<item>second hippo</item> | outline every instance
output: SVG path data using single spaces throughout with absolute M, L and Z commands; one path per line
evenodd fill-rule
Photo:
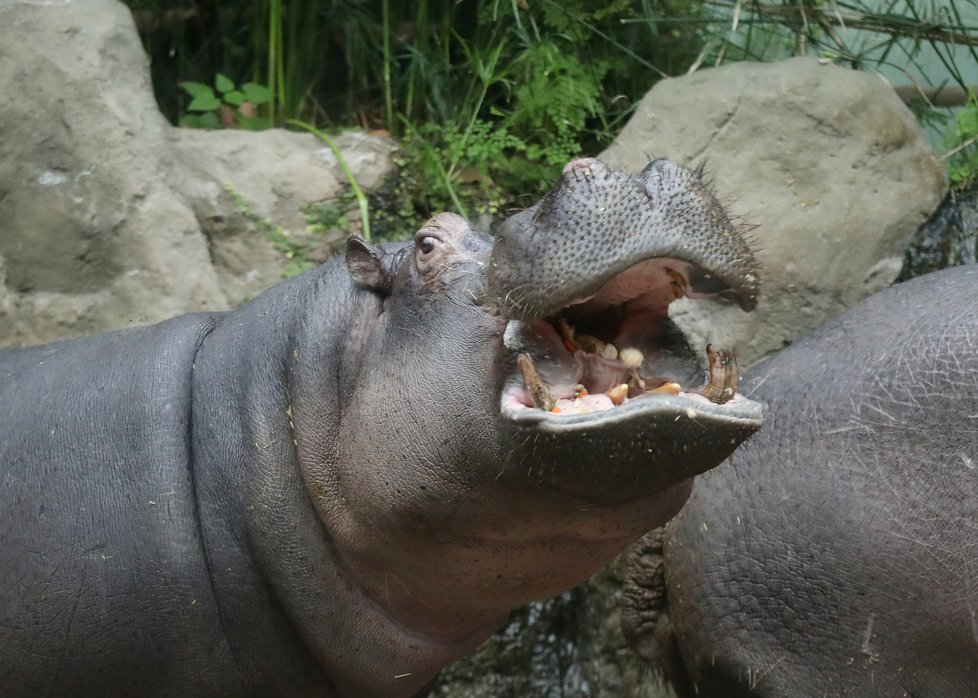
M 881 292 L 753 369 L 744 392 L 767 405 L 766 429 L 718 469 L 698 479 L 691 498 L 679 516 L 632 553 L 622 624 L 641 654 L 657 663 L 682 696 L 784 698 L 897 696 L 967 698 L 978 695 L 978 266 L 969 265 L 924 276 Z

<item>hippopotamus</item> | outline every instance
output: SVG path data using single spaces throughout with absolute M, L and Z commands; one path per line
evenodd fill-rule
M 978 696 L 978 266 L 970 265 L 922 276 L 879 293 L 752 369 L 741 390 L 766 406 L 765 429 L 717 469 L 698 479 L 686 506 L 675 519 L 637 546 L 630 559 L 622 626 L 642 655 L 656 662 L 682 696 L 783 698 L 899 696 L 961 698 Z
M 673 517 L 688 497 L 693 477 L 716 466 L 762 425 L 761 406 L 737 393 L 730 363 L 710 380 L 665 311 L 674 297 L 726 294 L 748 308 L 754 303 L 756 266 L 747 245 L 696 174 L 661 159 L 638 175 L 625 175 L 586 158 L 569 164 L 554 191 L 501 233 L 502 249 L 453 213 L 436 214 L 407 242 L 373 244 L 353 235 L 343 257 L 275 286 L 235 312 L 190 314 L 151 326 L 0 353 L 0 695 L 411 696 L 423 690 L 441 668 L 478 646 L 519 605 L 562 592 L 585 580 L 639 536 Z M 560 306 L 517 307 L 504 300 L 524 297 L 509 279 L 492 277 L 522 250 L 560 269 L 576 258 L 592 272 L 548 281 Z M 590 227 L 628 227 L 629 254 L 589 249 Z M 583 201 L 627 202 L 633 213 L 571 215 Z M 560 245 L 534 244 L 541 231 L 561 232 Z M 662 215 L 680 199 L 686 213 Z

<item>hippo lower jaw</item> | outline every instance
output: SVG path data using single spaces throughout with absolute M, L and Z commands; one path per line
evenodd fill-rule
M 514 424 L 547 432 L 566 433 L 585 428 L 590 429 L 616 425 L 625 426 L 627 422 L 642 420 L 653 416 L 696 419 L 706 422 L 723 422 L 734 425 L 761 427 L 761 406 L 739 394 L 723 405 L 718 405 L 697 393 L 681 392 L 675 396 L 650 394 L 633 399 L 621 406 L 597 408 L 565 415 L 527 408 L 516 400 L 515 395 L 520 391 L 512 390 L 504 394 L 502 402 L 502 416 Z

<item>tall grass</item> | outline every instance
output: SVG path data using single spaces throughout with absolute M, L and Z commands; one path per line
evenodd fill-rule
M 388 0 L 281 0 L 168 3 L 161 0 L 130 0 L 161 78 L 207 82 L 219 71 L 237 82 L 262 82 L 275 91 L 276 119 L 300 118 L 380 126 L 397 132 L 402 118 L 412 122 L 458 120 L 459 114 L 489 116 L 516 109 L 515 92 L 536 71 L 547 71 L 538 54 L 556 46 L 562 60 L 573 61 L 600 76 L 601 98 L 595 105 L 595 117 L 627 105 L 663 76 L 683 74 L 691 67 L 741 60 L 769 60 L 787 55 L 814 54 L 866 68 L 892 64 L 916 72 L 918 80 L 969 83 L 962 66 L 978 65 L 978 11 L 973 0 L 769 0 L 468 0 L 457 2 L 392 3 Z M 925 52 L 937 59 L 943 74 L 930 75 L 917 58 Z M 165 105 L 178 110 L 173 90 L 168 90 Z
M 967 71 L 978 64 L 978 11 L 973 0 L 518 0 L 475 0 L 399 3 L 388 0 L 264 0 L 260 2 L 187 0 L 180 6 L 161 0 L 131 0 L 153 59 L 155 84 L 162 104 L 174 120 L 184 106 L 174 85 L 183 79 L 210 82 L 218 71 L 238 82 L 263 82 L 275 93 L 268 116 L 279 125 L 293 119 L 325 127 L 348 125 L 384 129 L 405 142 L 405 158 L 423 170 L 418 181 L 431 205 L 461 208 L 466 198 L 499 187 L 530 194 L 539 183 L 553 178 L 566 156 L 599 150 L 617 132 L 642 94 L 659 78 L 736 60 L 768 60 L 807 53 L 866 69 L 887 71 L 893 81 L 937 85 L 978 83 L 978 75 Z

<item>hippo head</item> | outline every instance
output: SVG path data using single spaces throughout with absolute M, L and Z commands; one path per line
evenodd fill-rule
M 743 229 L 738 229 L 697 173 L 664 159 L 655 160 L 636 176 L 613 170 L 593 158 L 568 163 L 557 186 L 539 204 L 508 219 L 496 235 L 491 255 L 486 304 L 510 320 L 504 333 L 503 384 L 500 401 L 501 428 L 555 456 L 551 486 L 606 502 L 616 497 L 630 498 L 680 482 L 717 464 L 760 425 L 759 407 L 736 392 L 736 364 L 717 370 L 705 386 L 702 368 L 681 331 L 668 317 L 669 303 L 678 298 L 725 297 L 749 311 L 755 308 L 758 282 L 756 264 Z M 513 369 L 512 353 L 540 378 Z
M 747 308 L 754 302 L 754 266 L 744 241 L 693 174 L 659 160 L 638 177 L 612 172 L 596 161 L 577 161 L 566 168 L 561 184 L 538 206 L 511 219 L 496 240 L 477 234 L 463 218 L 445 212 L 429 220 L 408 244 L 373 245 L 353 236 L 345 253 L 358 320 L 346 330 L 344 354 L 337 369 L 339 422 L 330 459 L 299 459 L 319 514 L 355 580 L 398 621 L 418 633 L 458 639 L 496 626 L 513 607 L 568 589 L 586 579 L 639 535 L 673 517 L 688 496 L 693 476 L 717 465 L 761 425 L 760 406 L 732 392 L 715 402 L 692 390 L 704 382 L 704 371 L 665 312 L 673 298 L 729 292 Z

